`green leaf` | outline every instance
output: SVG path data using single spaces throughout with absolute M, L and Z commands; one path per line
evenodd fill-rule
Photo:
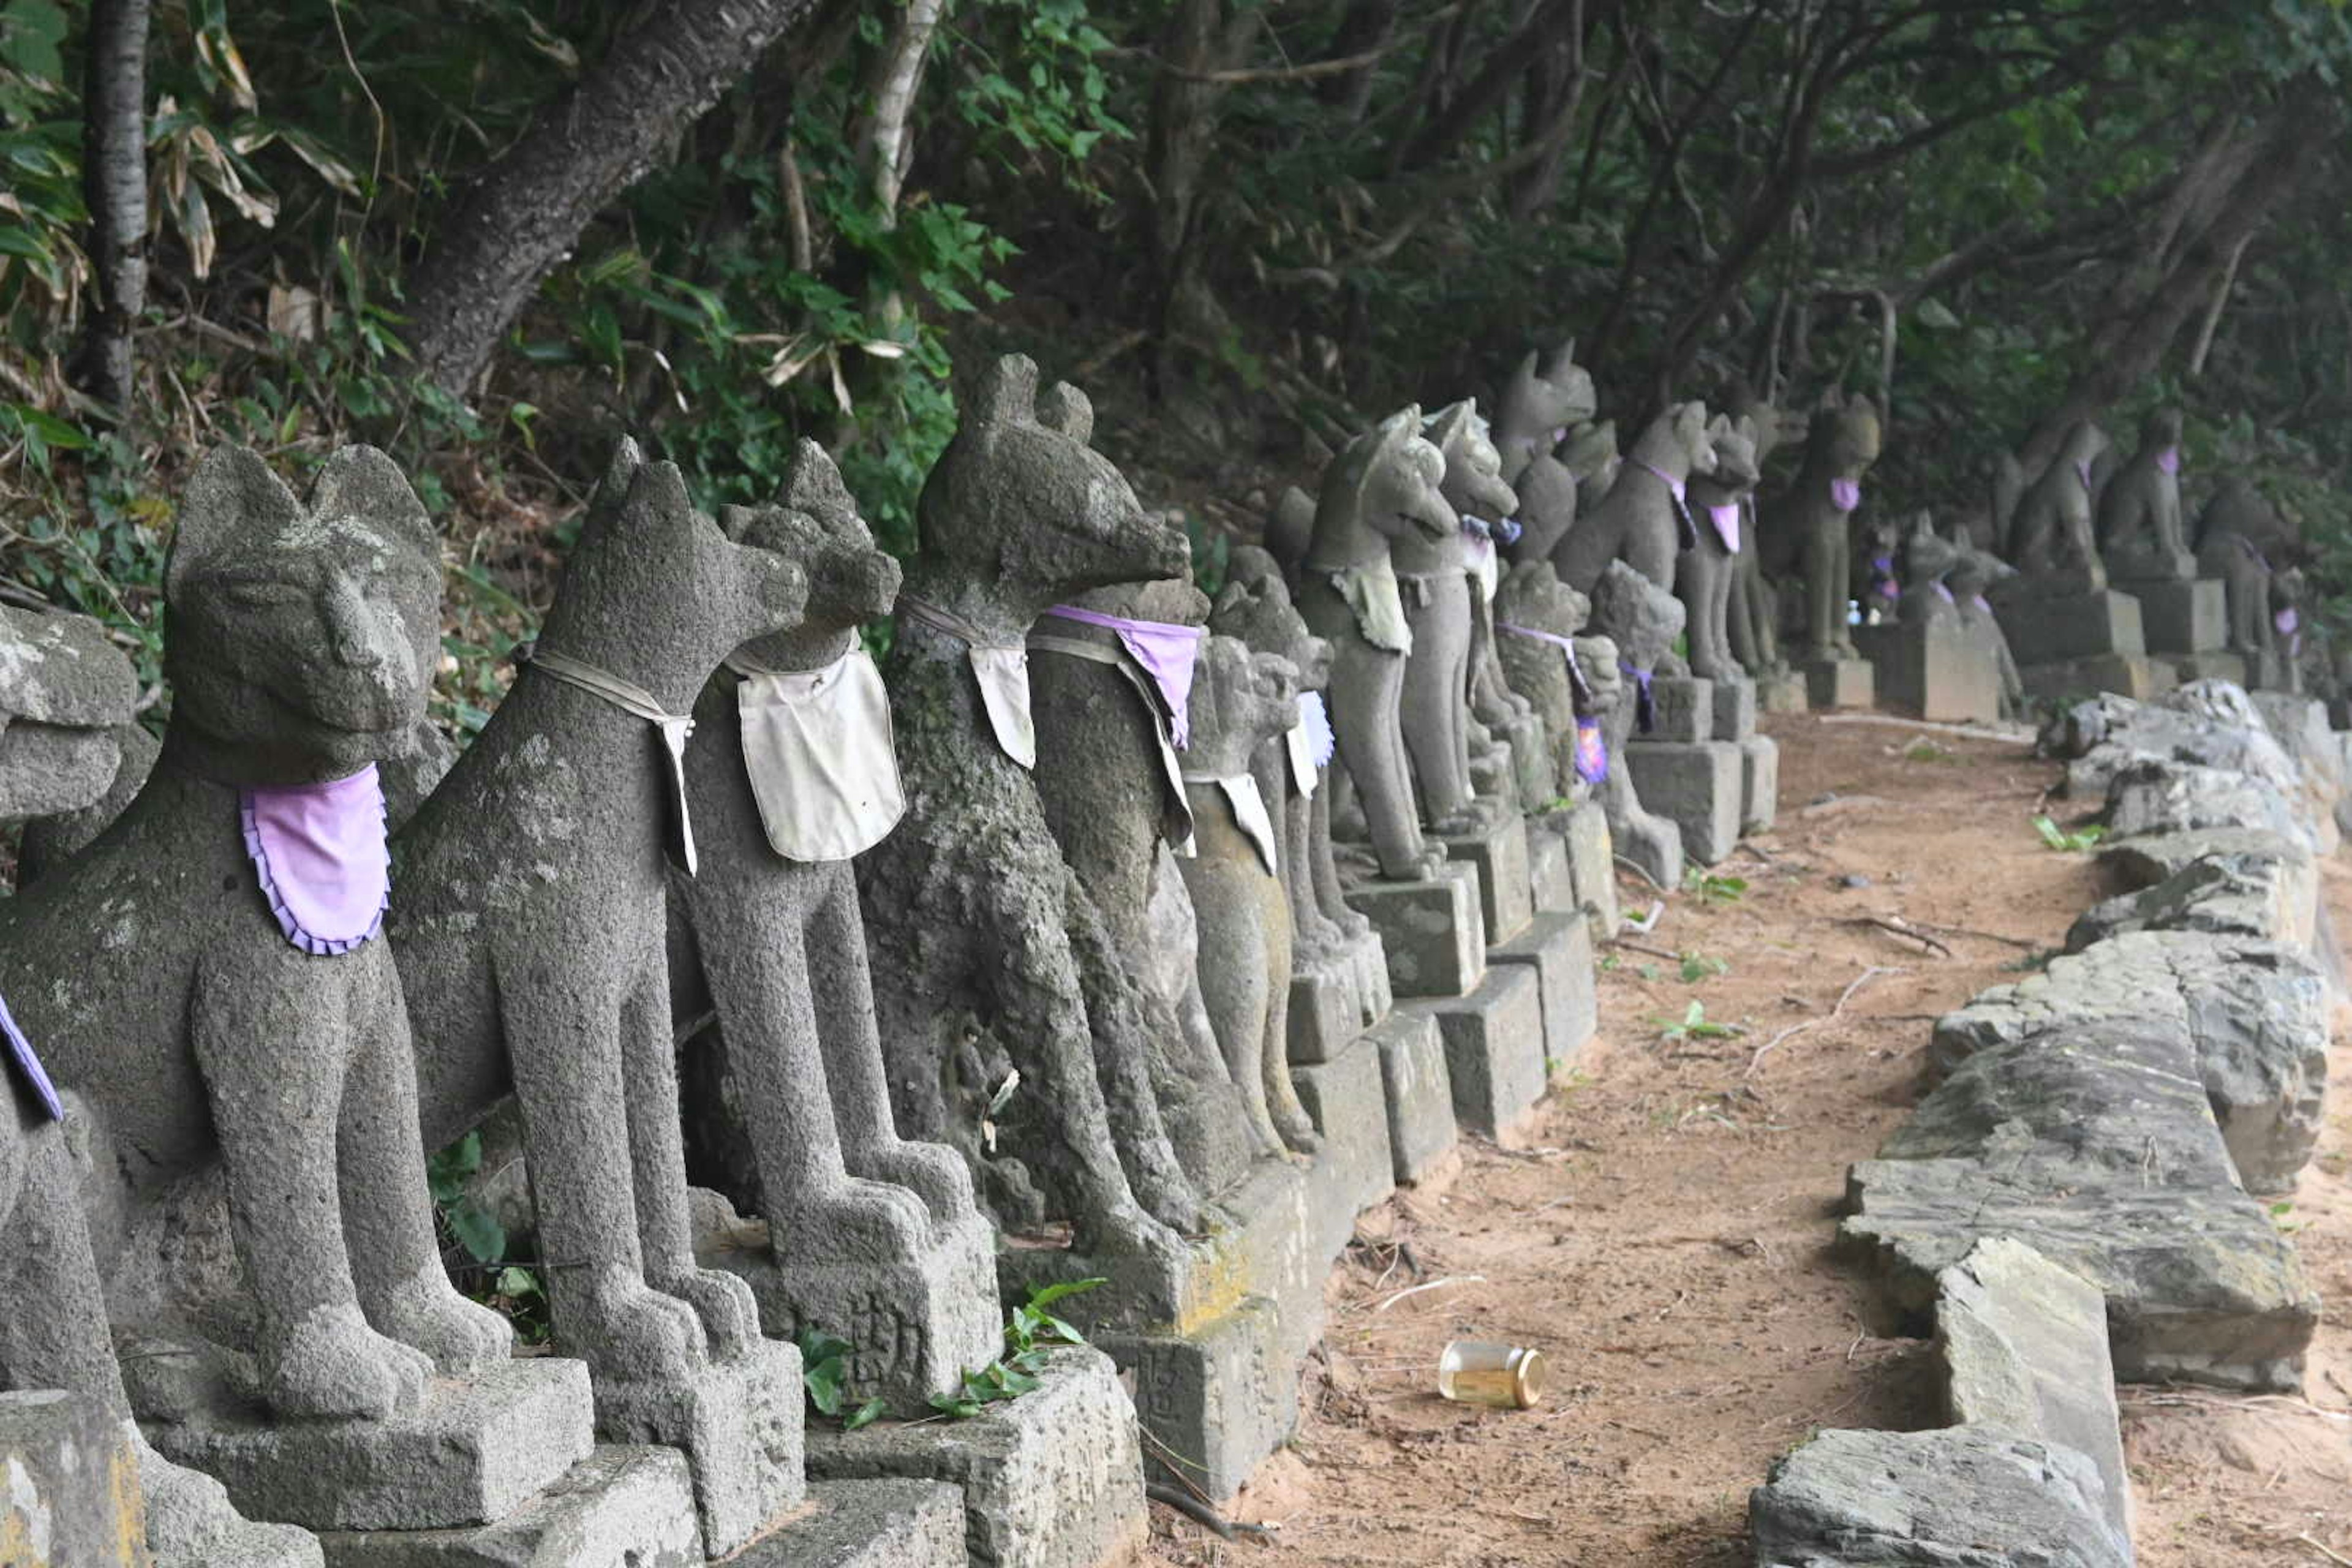
M 836 1415 L 840 1412 L 844 1395 L 841 1360 L 835 1358 L 803 1363 L 803 1383 L 810 1403 L 824 1415 Z
M 845 1430 L 856 1431 L 870 1424 L 887 1413 L 887 1402 L 877 1395 L 866 1401 L 844 1419 Z
M 1108 1283 L 1108 1277 L 1092 1277 L 1079 1279 L 1048 1284 L 1033 1292 L 1029 1299 L 1029 1305 L 1042 1309 L 1071 1296 L 1092 1290 Z
M 519 1300 L 539 1297 L 543 1294 L 542 1288 L 535 1274 L 530 1269 L 510 1266 L 500 1270 L 497 1283 L 498 1293 Z
M 503 1227 L 488 1210 L 470 1203 L 462 1203 L 446 1211 L 446 1218 L 453 1235 L 476 1262 L 486 1264 L 496 1263 L 505 1256 L 507 1238 Z

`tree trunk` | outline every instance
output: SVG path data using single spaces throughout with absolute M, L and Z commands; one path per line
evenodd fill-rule
M 147 229 L 144 100 L 144 59 L 149 26 L 149 0 L 93 0 L 87 51 L 83 186 L 91 226 L 89 251 L 97 285 L 95 303 L 87 319 L 73 379 L 89 395 L 127 415 L 134 388 L 133 328 L 145 305 L 147 263 L 143 247 Z
M 471 180 L 436 234 L 409 286 L 410 342 L 419 371 L 446 393 L 463 395 L 547 272 L 568 254 L 587 225 L 604 205 L 651 169 L 660 148 L 709 109 L 786 29 L 814 8 L 814 0 L 672 0 L 616 44 L 598 68 L 540 113 L 522 137 Z

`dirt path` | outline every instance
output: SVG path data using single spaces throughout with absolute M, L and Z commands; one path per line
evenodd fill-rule
M 1715 871 L 1747 881 L 1736 897 L 1673 899 L 1654 931 L 1604 951 L 1601 1037 L 1517 1152 L 1467 1143 L 1462 1175 L 1443 1194 L 1408 1193 L 1365 1220 L 1328 1289 L 1333 1318 L 1297 1439 L 1239 1502 L 1237 1518 L 1279 1524 L 1276 1547 L 1224 1543 L 1157 1509 L 1158 1562 L 1437 1565 L 1746 1565 L 1745 1498 L 1774 1458 L 1824 1426 L 1915 1427 L 1936 1418 L 1922 1343 L 1874 1337 L 1852 1276 L 1826 1255 L 1847 1163 L 1870 1153 L 1915 1100 L 1930 1021 L 2050 947 L 2100 890 L 2089 857 L 2045 849 L 2029 822 L 2059 771 L 2011 745 L 1803 717 L 1773 727 L 1783 746 L 1780 829 Z M 2327 1562 L 2291 1539 L 2302 1530 L 2352 1556 L 2352 1447 L 2344 1415 L 2140 1389 L 2127 1410 L 2147 1568 Z M 1533 1412 L 1499 1414 L 1449 1404 L 1432 1391 L 1439 1350 L 1457 1336 L 1539 1346 L 1551 1363 L 1551 1394 Z M 2338 1121 L 2293 1211 L 2316 1284 L 2334 1301 L 2352 1291 L 2352 1123 Z M 2352 1337 L 2332 1321 L 2312 1377 L 2312 1397 L 2338 1409 L 2352 1402 Z M 1693 1005 L 1743 1033 L 1669 1035 Z M 1870 916 L 1927 929 L 1949 952 L 1862 921 Z M 2352 929 L 2352 874 L 2332 879 L 2344 929 Z M 2352 1058 L 2335 1101 L 2351 1113 Z M 1631 910 L 1646 908 L 1648 889 L 1623 883 Z

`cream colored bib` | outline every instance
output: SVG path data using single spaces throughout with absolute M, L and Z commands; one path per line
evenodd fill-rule
M 1398 582 L 1391 562 L 1385 555 L 1375 562 L 1333 570 L 1309 568 L 1327 577 L 1348 604 L 1365 639 L 1374 646 L 1398 654 L 1411 654 L 1413 640 L 1401 598 Z
M 770 844 L 779 856 L 798 862 L 844 861 L 881 841 L 902 816 L 906 802 L 895 755 L 887 689 L 877 668 L 863 648 L 854 645 L 838 661 L 816 670 L 775 672 L 730 658 L 727 665 L 741 677 L 737 691 L 742 749 L 748 778 Z
M 1278 876 L 1276 841 L 1272 821 L 1254 774 L 1244 773 L 1228 777 L 1200 774 L 1186 774 L 1187 781 L 1196 784 L 1214 783 L 1224 795 L 1238 826 L 1252 843 L 1268 876 Z

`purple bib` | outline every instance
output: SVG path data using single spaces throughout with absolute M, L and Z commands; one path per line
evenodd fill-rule
M 1942 601 L 1948 605 L 1955 604 L 1954 595 L 1947 584 L 1939 578 L 1930 584 Z
M 5 1037 L 10 1058 L 51 1121 L 62 1121 L 62 1106 L 57 1091 L 31 1047 L 10 1014 L 4 1000 L 0 1000 L 0 1037 Z
M 1189 696 L 1200 647 L 1207 634 L 1204 627 L 1116 617 L 1069 605 L 1048 607 L 1045 614 L 1113 630 L 1133 661 L 1152 679 L 1168 710 L 1171 742 L 1181 750 L 1189 743 Z
M 1861 499 L 1859 481 L 1853 479 L 1834 478 L 1831 480 L 1830 492 L 1832 507 L 1841 513 L 1849 513 L 1855 510 Z
M 2299 614 L 2295 608 L 2288 607 L 2274 612 L 2273 622 L 2275 631 L 2282 636 L 2293 636 L 2299 628 Z
M 2158 452 L 2156 458 L 2157 465 L 2162 472 L 2168 476 L 2177 476 L 2180 467 L 2180 455 L 2179 447 L 2169 447 Z
M 1736 500 L 1729 503 L 1707 508 L 1709 517 L 1718 535 L 1728 552 L 1736 553 L 1740 550 L 1740 504 Z
M 343 779 L 306 785 L 249 788 L 239 793 L 245 846 L 269 908 L 289 942 L 313 955 L 345 954 L 377 936 L 388 901 L 390 861 L 386 842 L 385 806 L 374 763 Z

